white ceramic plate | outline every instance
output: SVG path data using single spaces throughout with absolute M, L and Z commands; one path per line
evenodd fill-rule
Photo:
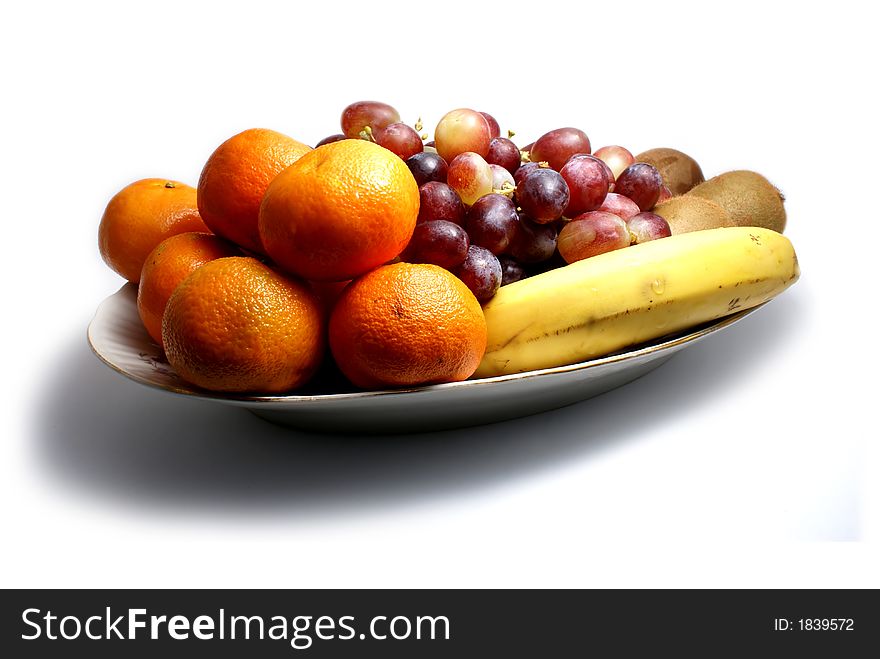
M 518 374 L 405 389 L 363 392 L 348 386 L 343 377 L 335 372 L 321 372 L 307 388 L 294 394 L 265 396 L 223 394 L 202 390 L 181 380 L 166 361 L 162 351 L 152 340 L 142 326 L 136 307 L 136 287 L 129 283 L 101 303 L 88 329 L 88 340 L 97 357 L 111 368 L 137 382 L 179 395 L 192 396 L 219 403 L 244 407 L 267 420 L 288 426 L 330 432 L 378 433 L 383 432 L 417 432 L 468 426 L 515 418 L 561 407 L 586 399 L 632 381 L 659 366 L 681 349 L 729 326 L 756 309 L 749 309 L 670 337 L 616 354 L 576 364 Z

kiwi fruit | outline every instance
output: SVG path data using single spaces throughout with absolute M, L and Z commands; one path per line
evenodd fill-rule
M 687 193 L 687 196 L 703 198 L 714 202 L 724 208 L 737 226 L 753 226 L 766 228 L 782 233 L 786 224 L 786 214 L 783 204 L 784 198 L 778 189 L 771 184 L 766 178 L 756 172 L 745 170 L 737 170 L 721 174 L 695 187 Z
M 664 183 L 674 196 L 684 194 L 692 188 L 705 180 L 701 167 L 692 157 L 680 151 L 670 148 L 654 148 L 639 154 L 635 158 L 636 162 L 643 162 L 653 165 L 660 173 Z
M 696 196 L 685 195 L 671 198 L 656 205 L 652 212 L 664 218 L 669 224 L 673 235 L 707 229 L 735 226 L 733 219 L 721 206 L 712 201 Z

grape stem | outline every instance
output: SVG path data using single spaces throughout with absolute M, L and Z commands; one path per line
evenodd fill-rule
M 510 197 L 512 196 L 516 188 L 509 181 L 505 181 L 499 189 L 493 189 L 493 193 L 501 194 Z

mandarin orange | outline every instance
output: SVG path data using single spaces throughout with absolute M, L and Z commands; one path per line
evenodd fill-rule
M 231 243 L 213 234 L 196 232 L 189 232 L 169 237 L 164 240 L 148 255 L 141 274 L 137 297 L 137 308 L 142 321 L 150 336 L 161 346 L 162 342 L 162 319 L 167 302 L 176 287 L 192 272 L 209 261 L 224 257 L 241 255 L 241 251 Z
M 198 211 L 196 189 L 184 183 L 167 179 L 149 178 L 131 183 L 111 198 L 100 221 L 98 232 L 99 252 L 109 267 L 132 283 L 138 283 L 146 257 L 162 240 L 173 235 L 186 232 L 209 232 L 208 228 L 202 220 Z
M 481 360 L 486 347 L 487 329 L 481 306 L 469 289 L 449 271 L 434 265 L 399 263 L 380 267 L 355 280 L 347 286 L 333 308 L 329 328 L 329 341 L 333 357 L 340 369 L 353 384 L 366 388 L 406 386 L 465 380 L 473 374 Z
M 167 359 L 180 377 L 204 389 L 229 392 L 282 393 L 304 385 L 314 374 L 323 359 L 325 344 L 325 318 L 319 302 L 306 283 L 286 277 L 253 257 L 235 256 L 213 260 L 193 271 L 175 290 L 168 302 L 163 316 L 162 335 Z
M 281 133 L 267 129 L 256 128 L 246 130 L 228 139 L 211 154 L 201 173 L 198 185 L 198 208 L 206 224 L 215 233 L 250 251 L 263 253 L 257 226 L 260 203 L 266 190 L 273 179 L 283 170 L 311 150 L 309 146 Z
M 333 281 L 352 279 L 398 256 L 408 242 L 414 230 L 419 208 L 419 191 L 415 179 L 404 161 L 387 149 L 365 140 L 346 139 L 321 146 L 306 154 L 276 177 L 267 190 L 260 209 L 259 228 L 261 240 L 267 254 L 282 269 L 310 280 Z

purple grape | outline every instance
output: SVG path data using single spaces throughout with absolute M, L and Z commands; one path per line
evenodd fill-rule
M 397 122 L 374 132 L 374 140 L 380 145 L 396 154 L 405 161 L 416 154 L 423 152 L 424 146 L 421 137 L 411 126 L 401 122 Z
M 600 207 L 608 193 L 612 179 L 607 165 L 602 160 L 590 155 L 580 154 L 571 157 L 560 170 L 560 174 L 568 185 L 570 192 L 570 200 L 565 212 L 566 217 L 573 217 L 584 212 L 596 210 Z
M 437 220 L 416 225 L 414 232 L 409 243 L 401 255 L 401 260 L 412 263 L 430 263 L 451 270 L 462 264 L 467 254 L 470 243 L 467 232 L 460 225 L 444 220 Z
M 517 185 L 530 173 L 541 167 L 540 163 L 536 162 L 528 162 L 522 164 L 514 173 L 514 180 Z
M 436 153 L 428 151 L 424 151 L 415 154 L 405 161 L 413 175 L 419 187 L 429 182 L 437 181 L 445 183 L 448 169 L 446 161 Z
M 510 256 L 502 255 L 499 259 L 502 271 L 501 287 L 525 278 L 527 273 L 523 265 Z
M 545 261 L 553 256 L 557 245 L 557 230 L 553 223 L 543 224 L 538 224 L 521 214 L 520 221 L 515 234 L 506 252 L 521 263 L 532 264 Z
M 334 134 L 326 137 L 316 144 L 316 148 L 327 144 L 346 139 L 349 139 L 343 134 Z
M 466 208 L 458 193 L 445 183 L 433 181 L 420 186 L 420 205 L 417 223 L 429 222 L 439 220 L 446 220 L 460 225 L 464 223 Z
M 551 222 L 561 217 L 569 203 L 570 197 L 569 187 L 563 177 L 556 170 L 538 167 L 521 179 L 517 186 L 515 194 L 518 202 L 527 215 L 540 224 Z
M 641 211 L 647 211 L 653 208 L 659 198 L 661 189 L 663 185 L 662 177 L 657 169 L 648 163 L 636 162 L 625 169 L 615 181 L 614 192 L 628 197 L 638 205 Z
M 476 245 L 470 245 L 467 255 L 464 261 L 454 272 L 471 291 L 480 302 L 485 302 L 494 296 L 501 284 L 502 272 L 500 261 L 496 256 L 486 249 Z
M 495 137 L 490 141 L 489 152 L 486 159 L 489 164 L 496 164 L 507 169 L 512 175 L 518 170 L 521 164 L 521 154 L 519 148 L 510 139 L 501 137 Z
M 464 226 L 471 239 L 472 244 L 485 248 L 497 256 L 506 250 L 519 225 L 519 219 L 514 202 L 502 194 L 490 193 L 479 198 L 468 210 Z

